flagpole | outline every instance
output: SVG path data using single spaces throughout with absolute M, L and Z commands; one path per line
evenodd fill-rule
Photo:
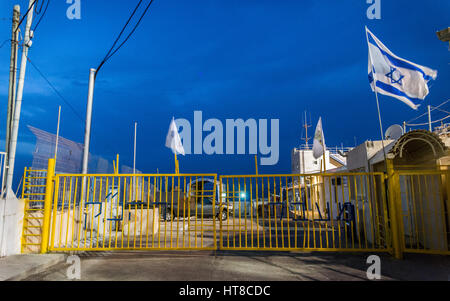
M 175 165 L 175 173 L 178 174 L 179 172 L 178 168 L 178 164 L 177 155 L 175 151 L 174 155 Z
M 133 174 L 137 173 L 136 172 L 136 144 L 137 128 L 137 122 L 135 122 L 134 129 L 134 144 L 133 161 Z
M 385 164 L 386 170 L 387 173 L 387 165 L 386 152 L 384 142 L 384 133 L 382 124 L 380 108 L 377 90 L 377 83 L 375 73 L 376 71 L 373 70 L 373 63 L 368 36 L 368 29 L 366 25 L 366 37 L 369 53 L 370 64 L 372 71 L 373 77 L 374 83 L 373 81 L 376 99 L 378 114 L 379 123 L 380 129 L 381 139 Z
M 323 141 L 322 141 L 323 157 L 323 161 L 324 173 L 326 173 L 326 151 Z M 322 132 L 323 130 L 323 125 L 322 127 Z
M 136 195 L 137 193 L 137 189 L 136 174 L 136 145 L 137 127 L 137 122 L 135 122 L 134 129 L 134 145 L 133 162 L 133 172 L 134 176 L 133 177 L 133 187 Z
M 326 172 L 326 161 L 325 150 L 323 156 L 323 157 L 322 161 L 323 159 L 323 163 L 324 173 Z

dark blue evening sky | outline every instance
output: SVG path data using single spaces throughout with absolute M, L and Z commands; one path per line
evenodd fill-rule
M 171 117 L 193 119 L 193 110 L 203 110 L 204 119 L 217 118 L 225 122 L 225 118 L 276 118 L 280 120 L 280 160 L 276 166 L 260 167 L 263 173 L 290 172 L 290 150 L 301 143 L 301 116 L 306 109 L 311 114 L 313 129 L 318 118 L 322 116 L 327 145 L 354 145 L 354 136 L 359 144 L 367 139 L 380 139 L 375 99 L 367 80 L 367 47 L 364 26 L 368 26 L 380 40 L 396 54 L 419 64 L 438 70 L 438 79 L 432 83 L 431 92 L 417 113 L 399 101 L 385 96 L 380 97 L 384 127 L 408 120 L 424 112 L 427 104 L 438 105 L 449 98 L 450 75 L 448 46 L 438 40 L 435 31 L 449 26 L 450 0 L 408 0 L 382 1 L 382 20 L 368 20 L 366 0 L 325 1 L 207 0 L 190 1 L 156 0 L 132 39 L 103 67 L 97 78 L 94 100 L 91 152 L 112 161 L 116 153 L 121 154 L 121 163 L 132 166 L 134 121 L 139 122 L 137 160 L 139 170 L 150 173 L 157 171 L 170 172 L 174 169 L 171 151 L 163 146 Z M 33 61 L 81 115 L 85 116 L 89 68 L 97 67 L 138 1 L 81 0 L 81 20 L 70 20 L 66 17 L 67 1 L 52 1 L 46 16 L 36 32 L 29 57 Z M 31 164 L 35 139 L 25 125 L 30 125 L 56 133 L 57 107 L 62 104 L 61 135 L 78 142 L 83 142 L 84 124 L 54 92 L 32 67 L 28 64 L 22 109 L 16 177 L 20 177 L 23 167 Z M 249 155 L 231 156 L 224 155 L 206 156 L 190 155 L 180 159 L 181 172 L 213 172 L 221 174 L 250 173 L 254 171 L 254 159 Z M 8 44 L 0 49 L 0 63 L 1 129 L 5 126 L 8 83 L 9 49 Z M 10 20 L 13 4 L 20 4 L 23 13 L 29 0 L 2 0 L 0 4 L 0 43 L 10 38 Z M 5 134 L 1 130 L 1 146 L 3 150 Z

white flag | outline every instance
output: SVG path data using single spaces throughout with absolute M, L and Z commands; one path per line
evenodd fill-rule
M 436 79 L 437 75 L 437 71 L 431 69 L 408 61 L 399 57 L 394 54 L 366 27 L 366 32 L 368 41 L 369 53 L 369 62 L 368 71 L 370 84 L 373 92 L 375 91 L 374 80 L 376 83 L 376 91 L 381 94 L 397 98 L 412 108 L 417 110 L 420 105 L 420 100 L 424 100 L 429 93 L 429 89 L 427 83 L 432 79 Z
M 166 138 L 166 142 L 165 146 L 169 148 L 173 151 L 174 154 L 180 154 L 185 155 L 185 151 L 182 144 L 181 139 L 179 135 L 177 126 L 175 122 L 174 118 L 173 118 L 170 124 L 169 130 Z
M 322 127 L 322 122 L 321 117 L 320 117 L 316 127 L 314 138 L 313 147 L 313 154 L 314 158 L 318 159 L 319 158 L 324 154 L 326 146 L 325 147 L 325 142 L 324 135 Z

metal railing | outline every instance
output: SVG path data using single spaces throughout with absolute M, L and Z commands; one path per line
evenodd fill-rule
M 269 175 L 223 176 L 219 178 L 226 190 L 220 192 L 221 198 L 221 210 L 227 210 L 227 218 L 220 226 L 220 248 L 238 250 L 306 250 L 329 251 L 389 251 L 390 247 L 384 177 L 384 173 L 337 173 L 332 174 L 298 175 Z
M 170 249 L 183 250 L 206 249 L 216 249 L 216 221 L 215 217 L 216 207 L 216 176 L 209 174 L 135 174 L 99 174 L 93 175 L 61 174 L 54 177 L 54 195 L 51 208 L 51 217 L 49 251 L 88 250 L 141 249 L 163 250 Z
M 335 146 L 337 147 L 327 147 L 327 149 L 325 149 L 331 153 L 329 154 L 333 154 L 338 155 L 342 152 L 342 153 L 346 153 L 354 149 L 354 147 L 339 147 Z M 308 145 L 303 144 L 296 148 L 296 150 L 304 151 L 302 150 L 308 150 L 312 151 L 312 144 Z
M 286 174 L 274 175 L 236 175 L 220 176 L 219 181 L 216 174 L 54 174 L 54 159 L 50 159 L 45 178 L 45 200 L 41 246 L 41 252 L 56 251 L 113 250 L 200 250 L 265 250 L 288 251 L 302 250 L 315 251 L 388 252 L 401 259 L 403 252 L 442 254 L 449 255 L 450 191 L 450 170 L 396 170 L 392 160 L 387 161 L 387 173 L 330 173 L 299 175 Z
M 443 254 L 450 254 L 450 203 L 449 199 L 450 195 L 450 171 L 398 171 L 396 175 L 399 184 L 396 192 L 400 209 L 399 226 L 401 245 L 403 252 Z
M 22 188 L 22 198 L 25 202 L 24 209 L 23 231 L 22 235 L 21 246 L 22 253 L 32 253 L 39 252 L 41 244 L 43 220 L 44 220 L 44 209 L 45 193 L 47 185 L 46 178 L 47 170 L 36 170 L 28 168 L 25 168 L 22 180 L 23 181 Z

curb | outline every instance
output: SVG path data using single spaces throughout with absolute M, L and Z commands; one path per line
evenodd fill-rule
M 57 264 L 61 263 L 65 261 L 67 256 L 66 254 L 31 254 L 27 255 L 14 255 L 0 260 L 0 281 L 19 281 L 27 278 L 36 274 L 44 272 L 51 267 Z M 7 275 L 2 275 L 2 272 Z

